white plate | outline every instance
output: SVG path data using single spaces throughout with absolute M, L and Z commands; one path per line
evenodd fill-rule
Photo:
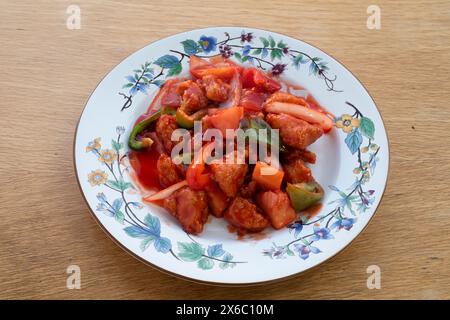
M 373 216 L 383 194 L 388 176 L 389 154 L 387 137 L 381 117 L 374 102 L 359 81 L 341 64 L 322 51 L 304 42 L 276 33 L 257 29 L 230 27 L 219 27 L 194 30 L 167 37 L 142 48 L 117 65 L 100 83 L 91 95 L 81 116 L 76 133 L 74 149 L 76 171 L 81 189 L 93 215 L 105 231 L 124 249 L 142 261 L 169 273 L 193 280 L 218 284 L 248 284 L 266 282 L 295 275 L 322 263 L 346 247 L 364 228 Z M 159 207 L 142 204 L 140 194 L 133 185 L 124 156 L 128 150 L 126 141 L 135 120 L 144 112 L 161 84 L 172 75 L 188 75 L 188 55 L 212 56 L 219 53 L 224 46 L 233 51 L 232 59 L 267 69 L 283 70 L 281 77 L 304 87 L 324 106 L 336 116 L 336 128 L 312 145 L 311 150 L 317 153 L 318 162 L 312 166 L 314 177 L 325 189 L 324 204 L 317 216 L 308 222 L 296 223 L 287 229 L 264 231 L 264 237 L 239 240 L 236 235 L 228 232 L 224 219 L 211 219 L 200 236 L 188 236 L 171 216 Z

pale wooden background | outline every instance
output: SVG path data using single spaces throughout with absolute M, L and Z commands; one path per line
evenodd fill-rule
M 285 1 L 248 0 L 244 1 L 86 1 L 14 1 L 0 0 L 0 112 L 1 147 L 0 184 L 1 221 L 0 240 L 0 298 L 276 298 L 450 298 L 450 201 L 449 197 L 450 159 L 450 4 L 449 0 L 385 1 Z M 346 65 L 365 85 L 374 98 L 385 120 L 391 146 L 391 169 L 388 187 L 377 214 L 368 228 L 346 251 L 311 272 L 290 280 L 261 287 L 223 288 L 190 283 L 161 273 L 137 261 L 117 246 L 104 234 L 91 217 L 78 188 L 72 162 L 72 147 L 74 132 L 80 113 L 89 95 L 103 76 L 126 56 L 150 42 L 177 32 L 214 25 L 242 25 L 269 29 L 308 41 L 329 53 Z M 66 290 L 66 266 L 78 263 L 82 273 L 82 290 Z M 81 6 L 82 30 L 66 30 L 66 7 L 74 3 Z M 373 264 L 380 265 L 382 272 L 382 290 L 366 289 L 366 267 Z M 382 30 L 366 29 L 367 6 L 373 3 L 381 6 Z

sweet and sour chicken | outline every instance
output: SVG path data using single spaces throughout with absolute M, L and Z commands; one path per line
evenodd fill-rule
M 141 187 L 147 191 L 152 190 L 154 194 L 144 197 L 144 201 L 164 207 L 179 223 L 186 232 L 199 235 L 204 229 L 210 215 L 223 219 L 240 232 L 259 232 L 271 226 L 275 229 L 282 229 L 295 220 L 299 212 L 320 201 L 324 191 L 315 180 L 308 164 L 316 163 L 316 154 L 306 149 L 323 135 L 329 132 L 333 126 L 332 117 L 316 103 L 312 106 L 309 99 L 282 92 L 282 80 L 253 67 L 244 67 L 224 58 L 203 59 L 191 55 L 189 77 L 168 79 L 151 103 L 147 111 L 136 123 L 129 138 L 131 163 Z M 279 165 L 275 166 L 268 158 L 256 153 L 256 163 L 250 163 L 252 151 L 247 145 L 241 162 L 227 160 L 238 157 L 237 138 L 225 141 L 226 134 L 229 129 L 237 130 L 262 129 L 269 133 L 271 129 L 278 129 L 280 134 Z M 228 144 L 228 148 L 221 158 L 208 162 L 203 157 L 197 162 L 192 149 L 194 142 L 189 141 L 192 151 L 175 155 L 184 162 L 177 161 L 171 153 L 180 140 L 174 141 L 171 136 L 178 129 L 184 129 L 192 135 L 195 121 L 201 122 L 203 133 L 209 129 L 216 129 L 223 134 L 222 138 L 201 142 L 200 153 L 223 139 L 222 145 Z M 252 138 L 270 147 L 271 140 L 258 134 Z

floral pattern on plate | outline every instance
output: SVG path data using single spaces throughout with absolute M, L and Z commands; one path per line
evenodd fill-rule
M 216 37 L 203 35 L 197 40 L 187 39 L 182 41 L 183 52 L 171 48 L 170 53 L 160 57 L 153 62 L 144 62 L 139 69 L 134 69 L 132 74 L 125 77 L 127 81 L 122 88 L 128 89 L 128 93 L 118 92 L 125 100 L 121 110 L 129 108 L 132 104 L 132 98 L 139 92 L 146 94 L 151 84 L 159 87 L 164 83 L 163 76 L 166 78 L 180 74 L 183 69 L 182 63 L 183 59 L 195 55 L 204 58 L 219 56 L 226 58 L 234 57 L 238 62 L 243 63 L 247 62 L 263 70 L 269 71 L 274 75 L 281 75 L 290 65 L 299 71 L 303 64 L 308 68 L 309 73 L 324 80 L 328 91 L 343 92 L 334 88 L 337 76 L 332 77 L 328 76 L 329 68 L 326 61 L 319 57 L 314 57 L 305 52 L 291 48 L 281 40 L 276 41 L 272 35 L 264 36 L 255 39 L 253 33 L 242 31 L 240 35 L 232 36 L 228 32 L 224 32 L 224 39 L 219 41 Z M 156 73 L 155 67 L 160 70 Z
M 126 156 L 124 144 L 121 139 L 125 131 L 124 126 L 116 126 L 117 138 L 111 141 L 111 148 L 102 148 L 101 138 L 95 138 L 86 145 L 86 152 L 93 154 L 104 168 L 92 170 L 88 175 L 88 181 L 92 187 L 103 187 L 112 191 L 117 195 L 113 200 L 109 200 L 103 191 L 96 195 L 98 202 L 96 210 L 112 218 L 124 226 L 123 230 L 127 235 L 140 241 L 140 248 L 143 252 L 153 245 L 154 250 L 163 254 L 169 253 L 177 260 L 187 262 L 197 262 L 197 266 L 201 269 L 206 270 L 212 269 L 217 262 L 221 269 L 233 268 L 238 264 L 247 262 L 235 261 L 232 255 L 224 250 L 221 244 L 215 244 L 205 247 L 186 234 L 189 241 L 177 243 L 177 253 L 172 247 L 172 241 L 168 238 L 161 235 L 161 223 L 158 217 L 147 213 L 142 220 L 133 210 L 142 210 L 146 207 L 142 203 L 127 201 L 127 191 L 133 190 L 132 193 L 136 191 L 133 183 L 129 181 L 125 173 L 130 170 L 125 161 Z

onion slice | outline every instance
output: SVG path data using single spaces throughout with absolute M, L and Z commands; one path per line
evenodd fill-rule
M 181 188 L 187 185 L 187 181 L 183 179 L 183 181 L 176 183 L 165 189 L 161 190 L 158 192 L 154 194 L 143 198 L 143 201 L 146 202 L 152 203 L 163 200 L 167 198 L 176 191 Z
M 326 115 L 316 110 L 299 105 L 290 103 L 278 102 L 272 102 L 264 107 L 266 112 L 275 113 L 279 114 L 280 113 L 288 114 L 297 118 L 301 119 L 310 123 L 319 125 L 325 132 L 329 132 L 333 127 L 334 123 L 332 119 Z

